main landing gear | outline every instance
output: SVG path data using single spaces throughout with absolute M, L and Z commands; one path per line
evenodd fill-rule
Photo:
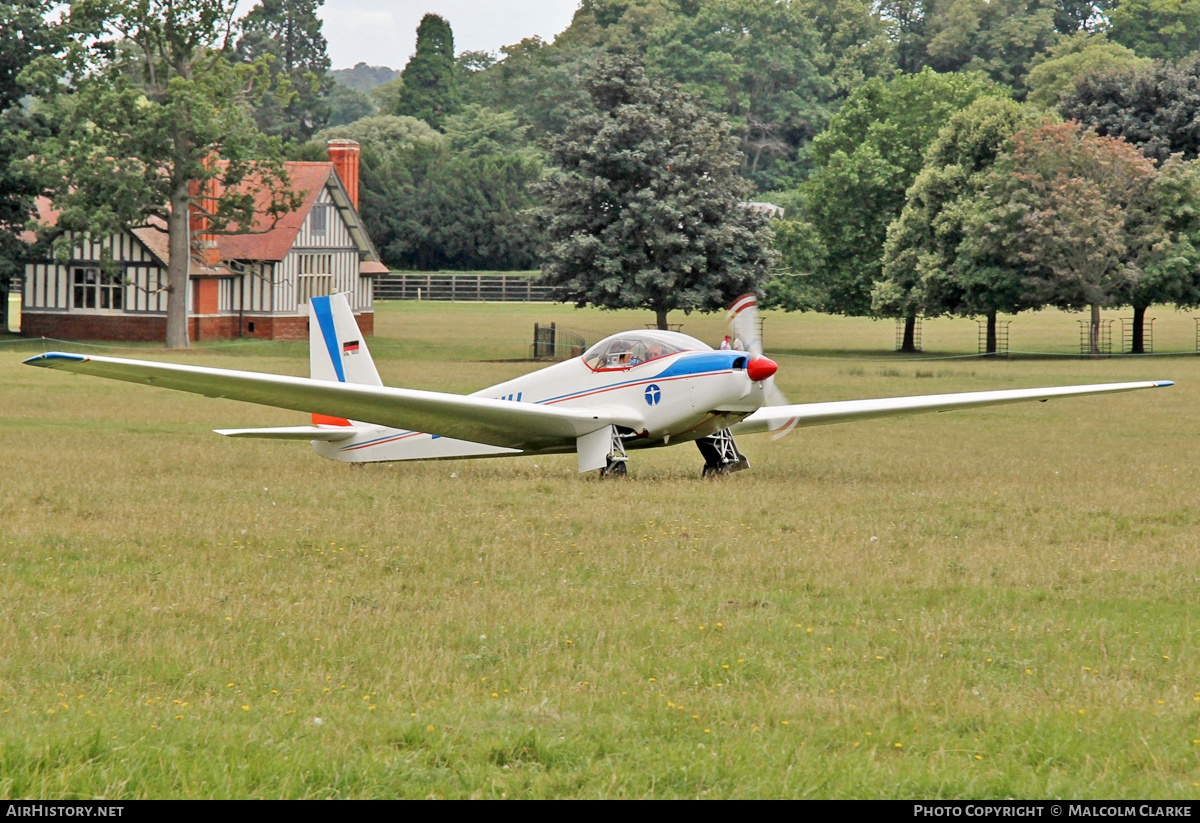
M 743 470 L 750 466 L 746 457 L 740 453 L 732 435 L 728 429 L 723 429 L 713 434 L 695 441 L 706 461 L 702 471 L 702 477 L 709 478 Z
M 729 429 L 723 429 L 713 434 L 697 440 L 696 443 L 705 460 L 701 476 L 706 478 L 720 476 L 749 468 L 749 461 L 738 449 Z M 627 476 L 627 463 L 628 459 L 621 434 L 613 426 L 606 466 L 599 470 L 600 477 L 610 477 L 623 478 Z
M 606 466 L 600 470 L 600 477 L 612 477 L 623 478 L 627 476 L 627 465 L 628 458 L 623 443 L 622 436 L 614 425 L 611 429 L 611 443 Z

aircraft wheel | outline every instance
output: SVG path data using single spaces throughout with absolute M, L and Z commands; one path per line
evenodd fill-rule
M 601 477 L 620 477 L 622 478 L 627 476 L 627 467 L 625 461 L 614 461 L 600 471 Z

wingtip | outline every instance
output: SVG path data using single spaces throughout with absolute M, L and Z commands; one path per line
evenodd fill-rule
M 1170 380 L 1159 380 L 1153 382 L 1154 387 L 1167 387 L 1175 385 L 1175 382 Z
M 72 353 L 54 352 L 47 352 L 34 356 L 22 362 L 26 365 L 51 368 L 62 362 L 82 362 L 88 359 L 86 356 Z

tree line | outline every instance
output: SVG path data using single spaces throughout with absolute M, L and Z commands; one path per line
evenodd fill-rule
M 987 317 L 1045 306 L 1072 308 L 1130 305 L 1139 319 L 1150 302 L 1196 305 L 1196 121 L 1200 104 L 1200 3 L 1141 0 L 583 0 L 570 27 L 550 43 L 533 37 L 493 53 L 455 52 L 450 24 L 427 14 L 401 72 L 365 65 L 331 74 L 315 0 L 263 0 L 239 20 L 232 0 L 84 0 L 56 19 L 48 0 L 0 2 L 0 125 L 0 265 L 17 271 L 23 250 L 11 238 L 28 221 L 31 195 L 49 191 L 65 204 L 65 227 L 98 230 L 157 214 L 181 192 L 179 179 L 212 179 L 212 151 L 277 177 L 282 159 L 318 159 L 328 138 L 351 137 L 363 145 L 360 210 L 387 264 L 405 268 L 542 268 L 571 300 L 613 306 L 621 299 L 656 308 L 712 308 L 721 289 L 763 284 L 768 302 L 788 308 L 910 318 L 948 314 Z M 679 155 L 708 154 L 708 161 L 654 169 L 652 162 L 587 165 L 580 152 L 613 151 L 577 128 L 610 105 L 596 90 L 618 84 L 632 113 L 649 98 L 689 107 L 693 134 L 668 117 L 641 117 L 639 129 L 655 131 L 636 150 L 655 157 L 665 133 Z M 566 191 L 586 170 L 594 190 L 604 173 L 644 187 L 621 195 L 614 181 L 602 202 L 645 219 L 640 230 L 603 229 L 622 239 L 580 258 L 605 276 L 583 277 L 565 255 L 571 236 L 598 224 Z M 715 175 L 726 181 L 708 194 L 732 215 L 729 197 L 769 201 L 787 208 L 769 235 L 755 218 L 677 220 L 711 212 L 678 191 L 703 188 Z M 219 218 L 234 229 L 247 217 L 228 202 Z M 130 118 L 140 127 L 124 145 L 115 138 Z M 687 284 L 662 275 L 671 264 L 689 273 Z M 653 191 L 661 214 L 638 204 Z M 116 169 L 106 159 L 139 157 Z M 175 151 L 164 167 L 150 157 Z

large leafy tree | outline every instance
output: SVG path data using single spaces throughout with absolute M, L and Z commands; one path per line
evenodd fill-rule
M 794 2 L 777 3 L 760 0 L 695 0 L 689 13 L 679 14 L 652 35 L 649 64 L 657 72 L 674 79 L 707 108 L 722 113 L 737 134 L 744 157 L 742 173 L 764 187 L 777 186 L 801 144 L 807 144 L 828 121 L 834 90 L 831 82 L 819 73 L 820 44 L 807 9 Z
M 57 4 L 47 0 L 12 0 L 0 3 L 0 332 L 7 330 L 8 290 L 10 278 L 20 272 L 28 250 L 19 236 L 32 213 L 35 197 L 40 191 L 37 181 L 18 161 L 28 153 L 28 140 L 37 133 L 44 132 L 50 124 L 21 105 L 21 98 L 34 90 L 20 78 L 22 71 L 39 56 L 56 54 L 61 50 L 63 32 L 46 21 Z
M 1060 125 L 1048 124 L 1016 134 L 1012 152 L 1001 157 L 994 165 L 964 221 L 963 251 L 976 258 L 1019 270 L 1023 289 L 1035 305 L 1051 305 L 1066 309 L 1091 308 L 1091 350 L 1099 352 L 1099 308 L 1127 303 L 1138 282 L 1142 263 L 1150 260 L 1165 239 L 1151 193 L 1156 167 L 1131 144 L 1117 138 L 1101 137 L 1072 122 Z
M 352 123 L 323 130 L 308 147 L 304 159 L 316 160 L 327 156 L 326 141 L 336 138 L 353 139 L 361 145 L 359 209 L 365 224 L 383 259 L 390 266 L 405 266 L 414 241 L 423 234 L 420 222 L 413 219 L 415 212 L 410 208 L 418 199 L 419 189 L 446 143 L 445 137 L 424 122 L 411 117 L 379 115 L 362 118 Z
M 1048 57 L 1029 71 L 1025 81 L 1029 91 L 1026 100 L 1047 107 L 1054 107 L 1062 96 L 1074 90 L 1077 79 L 1094 72 L 1134 71 L 1146 69 L 1151 63 L 1150 59 L 1137 57 L 1131 50 L 1111 41 L 1102 33 L 1079 32 L 1069 37 L 1064 37 L 1050 51 Z
M 1187 310 L 1200 306 L 1200 160 L 1185 161 L 1176 155 L 1168 159 L 1159 169 L 1148 190 L 1143 219 L 1150 223 L 1150 229 L 1158 228 L 1159 233 L 1147 233 L 1151 241 L 1138 249 L 1139 276 L 1129 291 L 1128 301 L 1134 311 L 1132 353 L 1144 353 L 1145 314 L 1150 305 L 1157 303 L 1173 303 L 1177 308 Z
M 1200 61 L 1199 54 L 1177 62 L 1157 61 L 1147 66 L 1115 69 L 1111 67 L 1079 77 L 1073 89 L 1063 96 L 1057 107 L 1064 116 L 1093 126 L 1100 135 L 1120 137 L 1139 146 L 1145 155 L 1161 164 L 1172 154 L 1181 153 L 1187 161 L 1200 156 Z
M 944 0 L 937 4 L 930 37 L 926 45 L 926 64 L 940 72 L 965 70 L 983 72 L 993 79 L 1019 90 L 1023 89 L 1025 76 L 1031 60 L 1054 44 L 1058 36 L 1055 26 L 1056 4 L 1051 0 Z
M 272 161 L 279 144 L 262 138 L 246 109 L 244 93 L 249 77 L 229 60 L 234 0 L 83 0 L 72 5 L 69 25 L 94 25 L 112 37 L 112 48 L 86 48 L 77 42 L 65 60 L 38 58 L 27 71 L 43 91 L 48 114 L 60 128 L 37 146 L 38 167 L 60 213 L 56 230 L 105 236 L 137 226 L 150 226 L 167 232 L 170 258 L 167 274 L 167 346 L 177 348 L 188 346 L 186 303 L 189 268 L 200 234 L 250 230 L 261 217 L 269 220 L 295 207 L 298 198 L 287 189 L 283 165 Z M 261 190 L 266 212 L 256 213 L 254 189 Z M 69 251 L 69 234 L 60 236 L 62 252 Z M 189 223 L 192 210 L 203 225 Z
M 936 11 L 939 0 L 882 0 L 879 4 L 880 15 L 889 39 L 894 43 L 896 67 L 901 73 L 916 73 L 928 65 L 927 50 L 928 43 L 935 30 Z
M 401 75 L 403 83 L 396 110 L 388 113 L 414 117 L 425 121 L 436 128 L 440 128 L 445 118 L 455 113 L 461 105 L 458 87 L 458 73 L 456 69 L 452 31 L 449 22 L 436 14 L 426 14 L 417 28 L 416 51 L 405 67 Z
M 1017 131 L 1041 125 L 1045 117 L 1038 109 L 1004 98 L 984 97 L 952 116 L 926 153 L 923 168 L 908 192 L 900 217 L 889 226 L 883 264 L 883 279 L 876 283 L 872 293 L 874 311 L 885 316 L 985 315 L 987 319 L 987 352 L 996 351 L 996 315 L 1039 307 L 1024 290 L 1016 269 L 971 259 L 960 253 L 969 205 L 981 192 L 993 163 L 1009 148 Z
M 880 278 L 888 225 L 901 214 L 906 192 L 922 167 L 924 152 L 951 115 L 982 96 L 1005 96 L 1003 88 L 979 74 L 939 74 L 927 69 L 915 75 L 903 75 L 887 83 L 875 79 L 854 92 L 813 145 L 815 173 L 802 188 L 805 199 L 804 219 L 815 228 L 824 256 L 807 283 L 813 309 L 855 316 L 872 314 L 871 290 Z M 911 317 L 905 346 L 913 346 Z
M 254 109 L 255 119 L 263 133 L 282 136 L 285 141 L 304 141 L 324 126 L 330 115 L 330 104 L 327 99 L 334 82 L 329 74 L 330 62 L 321 22 L 315 13 L 324 0 L 261 0 L 239 23 L 240 36 L 236 45 L 238 59 L 251 64 L 266 59 L 269 64 L 267 70 L 272 94 L 266 95 Z
M 535 202 L 531 187 L 542 175 L 541 157 L 526 143 L 524 127 L 518 125 L 514 114 L 471 105 L 446 120 L 442 134 L 412 117 L 375 116 L 317 134 L 320 142 L 335 137 L 355 139 L 361 146 L 360 210 L 371 235 L 388 265 L 402 268 L 505 270 L 534 268 L 533 233 L 527 211 Z M 323 143 L 309 146 L 309 156 L 315 159 L 324 153 Z
M 822 77 L 831 83 L 838 98 L 843 98 L 868 78 L 890 75 L 895 69 L 896 49 L 887 32 L 887 26 L 880 13 L 881 3 L 870 0 L 793 0 L 793 4 L 807 17 L 817 37 L 819 49 L 814 59 Z
M 726 125 L 671 85 L 649 79 L 640 63 L 629 57 L 612 57 L 604 60 L 583 82 L 590 103 L 573 113 L 568 129 L 550 145 L 549 156 L 555 171 L 542 189 L 546 202 L 540 213 L 546 239 L 542 267 L 544 278 L 564 300 L 607 308 L 647 308 L 655 312 L 658 328 L 666 328 L 669 310 L 718 310 L 739 294 L 756 289 L 768 276 L 771 264 L 770 237 L 765 220 L 740 204 L 747 188 L 737 173 L 739 157 Z
M 1140 56 L 1159 59 L 1180 58 L 1200 48 L 1200 0 L 1119 0 L 1109 14 L 1110 28 L 1109 35 L 1115 41 L 1131 49 Z

